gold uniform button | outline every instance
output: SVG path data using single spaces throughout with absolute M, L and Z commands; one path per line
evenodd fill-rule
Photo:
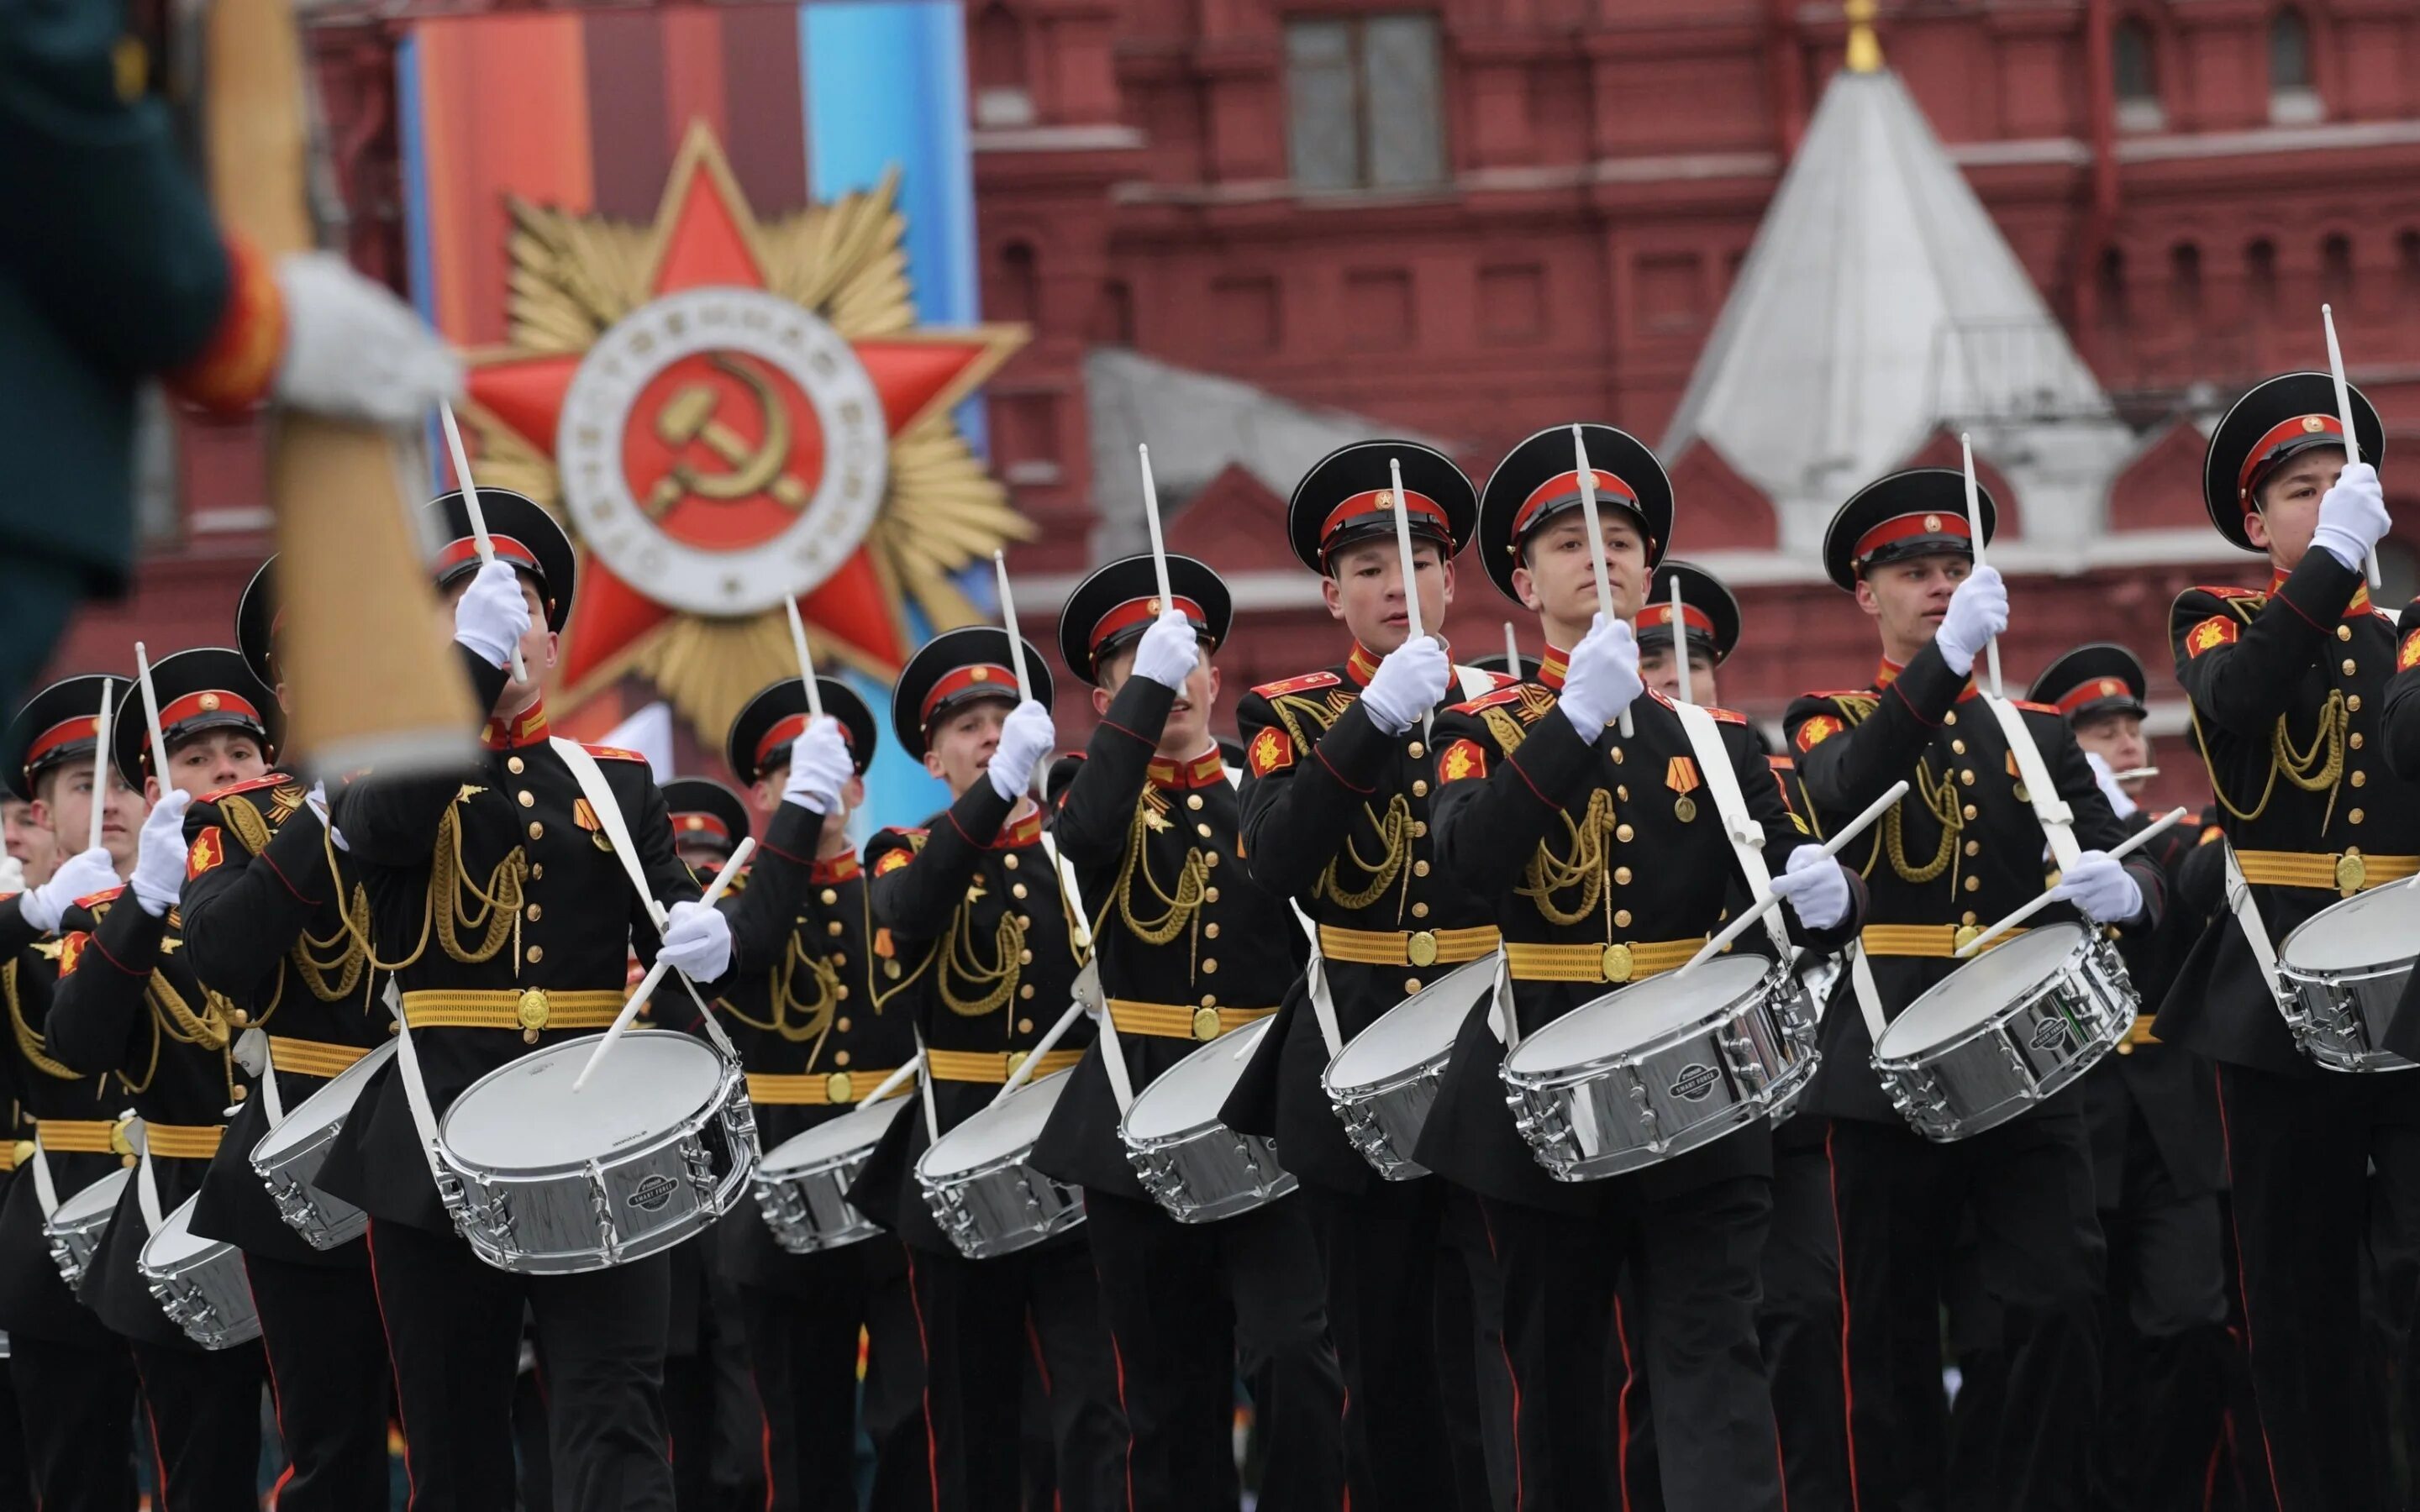
M 840 920 L 835 919 L 827 922 L 827 934 L 832 936 L 838 936 L 843 933 L 844 925 Z
M 837 903 L 837 893 L 835 888 L 826 887 L 819 892 L 819 901 L 826 905 L 831 905 Z
M 1409 964 L 1424 969 L 1435 964 L 1438 958 L 1438 943 L 1433 932 L 1422 930 L 1412 933 L 1406 939 L 1406 957 Z
M 1426 748 L 1422 742 L 1417 741 L 1410 742 L 1407 748 L 1407 755 L 1414 760 L 1420 760 L 1426 753 Z
M 1628 928 L 1632 922 L 1633 916 L 1630 910 L 1622 909 L 1616 911 L 1613 917 L 1617 927 Z
M 1196 1041 L 1204 1042 L 1218 1038 L 1219 1031 L 1219 1017 L 1215 1008 L 1204 1007 L 1195 1011 L 1191 1018 L 1191 1028 L 1193 1037 Z
M 1979 878 L 1971 874 L 1963 879 L 1963 888 L 1970 893 L 1979 889 Z
M 1219 935 L 1220 925 L 1215 921 L 1204 924 L 1203 933 L 1205 938 L 1215 939 Z
M 525 907 L 525 919 L 530 922 L 538 922 L 542 918 L 542 905 L 533 903 Z
M 1415 839 L 1426 838 L 1429 826 L 1424 820 L 1414 821 L 1412 827 L 1412 834 Z
M 2352 732 L 2348 738 L 2349 746 L 2354 749 L 2361 749 L 2365 744 L 2365 735 L 2360 732 Z
M 836 984 L 832 989 L 835 999 L 841 1001 L 846 1001 L 850 995 L 850 988 L 845 984 Z
M 518 802 L 524 808 L 534 807 L 535 801 L 534 794 L 527 790 L 520 790 L 516 795 Z
M 1429 790 L 1428 782 L 1423 779 L 1416 779 L 1410 787 L 1414 796 L 1425 796 Z
M 845 1066 L 850 1063 L 851 1057 L 850 1054 L 845 1050 L 835 1054 L 834 1059 L 835 1065 Z
M 1206 1009 L 1215 1009 L 1218 1005 L 1216 995 L 1212 994 L 1204 994 L 1201 999 L 1200 1007 Z
M 1020 1033 L 1031 1033 L 1034 1027 L 1032 1018 L 1021 1018 L 1016 1021 L 1016 1030 Z
M 1970 840 L 1963 844 L 1963 854 L 1970 857 L 1979 855 L 1980 841 Z
M 1023 913 L 1019 913 L 1013 917 L 1016 927 L 1021 932 L 1030 930 L 1032 923 L 1031 916 Z
M 827 1099 L 833 1103 L 846 1103 L 854 1101 L 852 1077 L 845 1072 L 836 1072 L 827 1078 L 826 1086 Z
M 1622 842 L 1629 842 L 1634 837 L 1634 830 L 1632 825 L 1625 822 L 1618 825 L 1615 833 L 1617 840 Z
M 1974 771 L 1970 769 L 1962 769 L 1959 775 L 1962 785 L 1970 787 L 1974 785 L 1976 779 Z
M 1625 944 L 1614 943 L 1605 947 L 1602 955 L 1602 969 L 1605 980 L 1609 982 L 1624 982 L 1630 980 L 1633 970 L 1632 949 Z
M 1187 801 L 1187 807 L 1192 810 L 1198 810 L 1202 808 L 1203 800 L 1200 794 L 1188 795 Z
M 1011 891 L 1012 897 L 1018 900 L 1022 900 L 1028 897 L 1028 888 L 1026 885 L 1020 882 L 1012 885 Z
M 846 954 L 839 950 L 832 950 L 828 958 L 831 964 L 837 966 L 846 965 L 847 962 Z
M 1219 864 L 1221 858 L 1220 854 L 1214 850 L 1203 855 L 1203 864 L 1207 867 L 1214 868 Z
M 1430 912 L 1429 905 L 1424 902 L 1414 902 L 1411 906 L 1411 912 L 1414 918 L 1425 918 Z
M 2350 776 L 2349 780 L 2351 786 L 2358 788 L 2366 785 L 2366 775 L 2365 771 L 2355 770 Z
M 1033 960 L 1033 953 L 1030 948 L 1019 950 L 1018 961 L 1020 964 L 1031 964 Z
M 533 821 L 527 825 L 527 833 L 529 838 L 534 841 L 542 839 L 544 834 L 544 827 L 542 822 Z
M 1425 859 L 1419 859 L 1414 862 L 1413 867 L 1414 876 L 1424 877 L 1430 874 L 1430 863 Z
M 2356 825 L 2362 824 L 2365 818 L 2364 810 L 2359 808 L 2354 808 L 2348 812 L 2347 819 L 2349 823 Z
M 2338 640 L 2344 641 L 2349 641 L 2351 638 L 2351 631 L 2349 625 L 2339 624 L 2336 627 L 2335 633 Z
M 1959 722 L 1955 710 L 1946 711 L 1943 717 L 1945 725 L 1953 727 Z
M 1019 864 L 1018 857 L 1014 855 L 1009 855 L 1002 857 L 1002 864 L 1008 870 L 1014 871 L 1017 869 Z
M 237 1086 L 231 1088 L 231 1095 L 234 1101 L 240 1102 L 246 1099 L 249 1094 L 247 1088 L 240 1086 Z
M 536 945 L 530 945 L 526 950 L 526 959 L 533 964 L 540 963 L 543 959 L 543 947 Z
M 2347 676 L 2353 676 L 2357 671 L 2357 664 L 2352 658 L 2347 658 L 2340 663 L 2343 673 Z
M 1970 821 L 1976 819 L 1979 813 L 1976 805 L 1970 803 L 1964 806 L 1962 810 L 1963 818 Z
M 1966 746 L 1962 738 L 1951 740 L 1951 749 L 1953 754 L 1962 755 L 1966 753 Z
M 2345 705 L 2349 712 L 2359 712 L 2363 702 L 2361 696 L 2357 694 L 2350 694 L 2346 697 Z
M 1219 889 L 1214 886 L 1205 888 L 1202 895 L 1204 902 L 1214 903 L 1218 903 L 1220 895 Z
M 1415 977 L 1405 979 L 1404 985 L 1404 991 L 1406 995 L 1415 995 L 1420 991 L 1422 984 L 1419 979 Z
M 1978 915 L 1973 911 L 1966 911 L 1962 916 L 1962 925 L 1974 925 L 1978 923 Z
M 1020 986 L 1018 995 L 1021 1000 L 1030 1000 L 1035 996 L 1036 989 L 1032 983 L 1025 983 Z M 895 976 L 895 963 L 889 963 L 892 968 Z
M 887 959 L 883 962 L 882 969 L 887 979 L 897 980 L 902 974 L 902 964 L 895 959 Z M 1031 991 L 1030 986 L 1027 991 Z
M 838 1032 L 846 1033 L 850 1031 L 851 1026 L 851 1020 L 845 1016 L 835 1018 L 834 1027 Z
M 530 873 L 532 880 L 543 880 L 544 869 L 543 863 L 535 863 L 532 865 Z
M 509 757 L 506 764 L 507 771 L 513 775 L 520 775 L 525 770 L 525 764 L 523 759 L 518 756 Z
M 1616 867 L 1613 876 L 1617 885 L 1629 885 L 1633 879 L 1633 870 L 1625 866 Z
M 1218 962 L 1211 958 L 1204 958 L 1201 964 L 1200 969 L 1204 975 L 1215 974 L 1218 968 Z
M 1618 745 L 1611 748 L 1610 756 L 1616 765 L 1623 764 L 1625 758 L 1624 749 Z
M 248 1012 L 241 1009 L 232 1009 L 227 1015 L 228 1022 L 235 1027 L 240 1029 L 248 1026 L 251 1021 Z
M 1199 823 L 1196 826 L 1198 836 L 1203 839 L 1210 839 L 1213 833 L 1212 827 L 1207 823 Z

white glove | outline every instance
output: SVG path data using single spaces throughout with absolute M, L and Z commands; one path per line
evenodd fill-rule
M 455 606 L 455 640 L 500 668 L 509 664 L 512 650 L 531 625 L 531 615 L 515 568 L 499 559 L 484 564 Z
M 1037 701 L 1028 700 L 1013 710 L 1003 724 L 998 743 L 987 768 L 987 776 L 997 794 L 1012 802 L 1031 789 L 1034 768 L 1055 743 L 1056 733 L 1050 712 Z
M 854 768 L 838 720 L 827 716 L 814 719 L 793 745 L 782 798 L 820 814 L 830 814 L 839 808 L 842 792 Z
M 1639 672 L 1639 652 L 1629 623 L 1597 613 L 1590 628 L 1570 654 L 1564 685 L 1559 699 L 1559 707 L 1584 738 L 1593 742 L 1609 723 L 1629 707 L 1645 687 Z
M 56 931 L 66 907 L 77 900 L 112 888 L 119 883 L 113 860 L 104 847 L 93 847 L 70 856 L 59 866 L 48 882 L 24 893 L 20 903 L 21 915 L 27 924 L 44 934 Z
M 718 908 L 694 901 L 674 903 L 667 912 L 667 920 L 659 957 L 696 981 L 710 981 L 721 977 L 728 967 L 733 948 L 729 921 Z
M 1361 694 L 1360 702 L 1381 732 L 1389 734 L 1401 733 L 1433 707 L 1446 690 L 1450 666 L 1446 651 L 1433 637 L 1411 638 L 1385 656 Z
M 2007 630 L 2009 618 L 2006 584 L 1996 568 L 1980 564 L 1957 587 L 1934 640 L 1950 670 L 1962 676 L 1972 672 L 1975 658 L 1988 641 Z
M 1794 849 L 1788 857 L 1784 873 L 1772 879 L 1772 891 L 1788 900 L 1804 926 L 1820 932 L 1837 927 L 1847 918 L 1854 896 L 1846 873 L 1836 860 L 1824 855 L 1820 845 L 1807 844 Z
M 2321 500 L 2312 545 L 2324 548 L 2349 570 L 2363 570 L 2369 552 L 2390 529 L 2390 517 L 2375 468 L 2366 462 L 2348 465 Z
M 277 399 L 288 406 L 393 427 L 422 422 L 438 401 L 459 394 L 463 382 L 462 364 L 415 312 L 385 286 L 359 274 L 338 254 L 316 252 L 287 255 L 278 262 L 274 274 L 286 306 L 287 346 L 272 389 Z
M 2072 902 L 2093 922 L 2122 923 L 2134 918 L 2143 912 L 2144 901 L 2138 884 L 2119 861 L 2102 851 L 2086 851 L 2063 872 L 2060 883 L 2050 893 L 2054 900 Z
M 2086 751 L 2086 755 L 2098 785 L 2118 817 L 2121 821 L 2131 818 L 2139 809 L 2135 801 L 2124 793 L 2117 781 L 2113 770 L 2103 756 L 2096 751 Z
M 159 918 L 178 901 L 189 857 L 183 833 L 183 817 L 192 795 L 178 789 L 170 793 L 152 808 L 140 831 L 137 858 L 130 884 L 138 903 L 150 917 Z
M 1169 609 L 1145 631 L 1138 645 L 1132 666 L 1133 673 L 1173 690 L 1180 689 L 1200 660 L 1199 638 L 1194 625 L 1182 610 Z

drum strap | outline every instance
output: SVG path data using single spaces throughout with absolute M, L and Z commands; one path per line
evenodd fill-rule
M 917 1050 L 916 1061 L 923 1111 L 927 1129 L 927 1146 L 939 1141 L 938 1119 L 933 1076 L 930 1070 L 930 1058 L 919 1027 L 915 1032 Z
M 1754 901 L 1761 903 L 1772 891 L 1770 871 L 1761 855 L 1764 833 L 1748 810 L 1715 720 L 1701 706 L 1677 702 L 1672 705 L 1686 735 L 1716 809 L 1716 812 Z M 1764 924 L 1783 964 L 1792 959 L 1793 949 L 1778 909 L 1764 915 Z
M 128 1142 L 139 1152 L 135 1180 L 138 1209 L 145 1222 L 147 1237 L 157 1232 L 164 1219 L 145 1120 L 133 1116 L 131 1110 L 125 1115 Z
M 2225 901 L 2243 932 L 2252 954 L 2282 1012 L 2286 1005 L 2279 989 L 2279 960 L 2230 841 L 2225 844 Z
M 1997 719 L 2015 762 L 2019 777 L 2026 785 L 2029 801 L 2049 842 L 2051 854 L 2062 872 L 2072 866 L 2082 852 L 2072 831 L 2072 810 L 2058 794 L 2039 748 L 2022 714 L 2009 700 L 1983 692 L 1978 696 Z
M 437 1123 L 419 1064 L 413 1041 L 396 978 L 388 979 L 384 997 L 396 1023 L 396 1064 L 419 1143 L 435 1185 L 442 1195 L 446 1189 L 447 1180 L 440 1156 Z
M 246 1028 L 235 1042 L 233 1053 L 238 1063 L 257 1076 L 270 1130 L 273 1131 L 285 1121 L 286 1115 L 266 1030 L 256 1025 Z
M 1106 995 L 1100 982 L 1097 954 L 1091 949 L 1094 943 L 1084 920 L 1090 917 L 1071 865 L 1060 851 L 1053 837 L 1046 829 L 1040 840 L 1057 873 L 1074 946 L 1086 956 L 1071 991 L 1075 1003 L 1094 1019 L 1106 1073 L 1121 1117 L 1131 1107 L 1135 1094 L 1116 1028 L 1106 1008 Z M 995 1102 L 1011 1094 L 1022 1083 L 1013 1076 Z M 1028 1059 L 1038 1068 L 1041 1051 L 1056 1040 L 1054 1035 L 1046 1044 L 1039 1044 Z
M 54 1215 L 59 1204 L 54 1177 L 51 1170 L 38 1127 L 33 1144 L 32 1171 L 38 1203 L 45 1224 Z
M 1855 941 L 1848 949 L 1848 960 L 1852 992 L 1857 1002 L 1869 1032 L 1869 1043 L 1877 1048 L 1887 1026 L 1878 991 L 1862 941 Z

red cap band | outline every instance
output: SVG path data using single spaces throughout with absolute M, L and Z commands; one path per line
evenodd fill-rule
M 1668 602 L 1647 604 L 1639 612 L 1636 627 L 1639 632 L 1652 628 L 1668 627 L 1672 619 L 1671 605 Z M 1682 620 L 1684 630 L 1699 632 L 1713 639 L 1716 633 L 1712 618 L 1697 608 L 1684 603 L 1682 608 Z
M 160 709 L 160 722 L 163 731 L 204 716 L 224 716 L 247 719 L 256 725 L 265 725 L 257 707 L 248 700 L 231 691 L 207 688 L 173 700 Z
M 2335 415 L 2310 414 L 2289 418 L 2272 427 L 2246 454 L 2239 473 L 2239 492 L 2247 495 L 2272 453 L 2287 442 L 2323 435 L 2341 440 L 2345 433 L 2341 420 Z
M 676 837 L 706 836 L 727 841 L 733 839 L 730 829 L 719 816 L 706 811 L 678 811 L 672 815 L 672 824 Z
M 467 535 L 444 545 L 436 557 L 431 566 L 432 577 L 442 579 L 458 567 L 478 558 L 476 538 Z M 489 540 L 495 555 L 501 560 L 542 577 L 543 571 L 535 553 L 521 542 L 506 535 L 491 534 Z
M 1861 564 L 1881 548 L 1901 541 L 1925 536 L 1955 536 L 1971 543 L 1972 535 L 1966 517 L 1962 513 L 1932 511 L 1896 516 L 1883 520 L 1860 537 L 1852 555 Z
M 1095 656 L 1108 640 L 1125 630 L 1148 625 L 1157 619 L 1161 611 L 1159 600 L 1156 595 L 1125 600 L 1103 614 L 1092 629 L 1088 644 Z M 1206 632 L 1208 625 L 1207 614 L 1198 603 L 1182 595 L 1171 594 L 1172 606 L 1184 613 L 1194 625 Z
M 2121 678 L 2102 677 L 2087 680 L 2055 702 L 2055 707 L 2063 715 L 2071 715 L 2087 704 L 2113 699 L 2133 699 L 2133 692 Z
M 98 741 L 99 720 L 97 716 L 86 715 L 62 721 L 39 733 L 28 746 L 24 759 L 25 769 L 29 771 L 40 764 L 45 756 L 64 746 L 82 741 Z
M 752 753 L 752 760 L 760 772 L 765 768 L 768 756 L 777 748 L 793 744 L 804 733 L 812 716 L 805 711 L 777 719 L 760 739 Z M 845 721 L 840 721 L 839 726 L 844 745 L 853 751 L 853 744 Z
M 1580 475 L 1575 469 L 1553 476 L 1534 487 L 1516 512 L 1511 532 L 1512 541 L 1517 544 L 1541 518 L 1562 506 L 1581 502 Z M 1590 469 L 1600 502 L 1607 500 L 1637 514 L 1638 501 L 1635 490 L 1618 476 L 1603 469 Z
M 940 677 L 925 694 L 920 711 L 920 720 L 928 725 L 938 706 L 957 695 L 972 691 L 986 692 L 1014 702 L 1017 697 L 1015 674 L 1009 668 L 996 664 L 979 663 L 956 668 Z
M 1346 523 L 1365 517 L 1392 515 L 1394 490 L 1389 487 L 1359 492 L 1342 501 L 1323 521 L 1319 537 L 1324 547 Z M 1429 497 L 1408 488 L 1403 491 L 1404 508 L 1414 530 L 1450 542 L 1451 538 L 1450 520 L 1443 507 Z

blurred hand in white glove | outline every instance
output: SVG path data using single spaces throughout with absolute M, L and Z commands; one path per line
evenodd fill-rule
M 1807 844 L 1792 851 L 1782 874 L 1772 879 L 1772 891 L 1788 900 L 1802 924 L 1810 930 L 1823 931 L 1837 927 L 1847 919 L 1854 895 L 1846 873 L 1836 860 L 1824 855 L 1820 845 Z
M 1976 656 L 1991 640 L 2005 632 L 2009 622 L 2009 600 L 2005 582 L 1996 568 L 1980 564 L 1956 588 L 1935 640 L 1945 661 L 1957 674 L 1971 674 Z
M 2126 923 L 2143 914 L 2144 902 L 2138 882 L 2126 871 L 2123 862 L 2102 851 L 2086 851 L 2063 871 L 2059 884 L 2051 892 L 2055 900 L 2072 902 L 2082 913 L 2096 923 Z
M 163 916 L 177 903 L 184 880 L 189 852 L 183 834 L 183 816 L 192 800 L 189 794 L 177 789 L 153 806 L 139 833 L 137 860 L 129 883 L 139 905 L 154 918 Z
M 2101 791 L 2121 821 L 2131 818 L 2139 807 L 2132 797 L 2125 794 L 2116 779 L 2113 770 L 2104 757 L 2097 751 L 2086 751 L 2086 759 Z
M 854 767 L 838 720 L 827 715 L 811 720 L 807 729 L 793 744 L 782 798 L 818 813 L 829 814 L 839 809 L 841 795 Z
M 508 665 L 513 648 L 532 625 L 532 616 L 516 568 L 500 559 L 484 563 L 455 606 L 455 640 L 499 668 Z
M 2324 548 L 2349 570 L 2362 570 L 2371 549 L 2388 532 L 2392 524 L 2375 467 L 2366 462 L 2347 465 L 2321 500 L 2312 545 Z
M 1580 734 L 1592 743 L 1645 689 L 1639 671 L 1639 652 L 1629 623 L 1599 613 L 1593 617 L 1591 627 L 1571 653 L 1558 705 Z
M 119 884 L 114 862 L 105 847 L 93 847 L 67 858 L 46 883 L 24 893 L 20 904 L 21 915 L 29 926 L 46 934 L 56 930 L 66 908 L 78 899 L 111 889 Z
M 659 958 L 683 972 L 694 981 L 710 981 L 721 977 L 728 967 L 733 946 L 729 922 L 720 910 L 701 902 L 690 901 L 674 903 L 669 910 Z
M 1199 637 L 1194 625 L 1181 609 L 1167 609 L 1147 628 L 1138 643 L 1132 666 L 1132 673 L 1173 690 L 1180 690 L 1200 659 Z
M 424 420 L 440 399 L 452 399 L 463 390 L 462 363 L 419 316 L 387 287 L 360 274 L 335 253 L 313 252 L 287 255 L 279 261 L 273 273 L 285 304 L 287 345 L 272 389 L 283 404 L 340 418 L 390 426 L 408 425 Z
M 1432 709 L 1445 692 L 1451 666 L 1445 649 L 1432 636 L 1412 637 L 1384 657 L 1362 692 L 1360 702 L 1373 722 L 1384 733 L 1401 733 Z
M 997 794 L 1012 802 L 1031 789 L 1035 766 L 1048 753 L 1057 736 L 1049 711 L 1036 700 L 1027 700 L 1012 711 L 1003 723 L 996 748 L 987 767 L 987 776 Z

